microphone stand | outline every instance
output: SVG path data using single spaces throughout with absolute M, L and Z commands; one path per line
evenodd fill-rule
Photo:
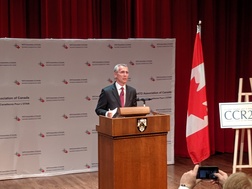
M 143 103 L 144 108 L 146 106 L 146 102 L 145 99 L 142 99 Z

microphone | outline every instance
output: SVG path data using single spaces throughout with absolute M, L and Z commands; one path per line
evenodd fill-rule
M 137 98 L 136 101 L 144 101 L 142 102 L 153 100 L 150 98 Z
M 149 101 L 153 99 L 150 98 L 137 98 L 136 101 L 143 101 L 143 106 L 145 106 L 145 101 Z

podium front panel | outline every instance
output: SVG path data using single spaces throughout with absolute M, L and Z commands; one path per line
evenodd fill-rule
M 138 131 L 132 123 L 138 118 L 115 119 L 105 118 L 102 121 L 100 126 L 97 126 L 98 136 L 98 155 L 99 167 L 98 171 L 99 181 L 99 189 L 151 189 L 155 188 L 162 189 L 167 189 L 167 130 L 168 126 L 163 124 L 168 122 L 166 117 L 154 117 L 154 119 L 150 122 L 154 126 L 146 133 Z M 162 123 L 162 125 L 157 126 L 153 123 L 158 124 Z M 164 120 L 157 120 L 162 119 Z

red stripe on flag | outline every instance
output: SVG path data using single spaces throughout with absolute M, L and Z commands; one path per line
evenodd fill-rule
M 200 32 L 197 32 L 196 34 L 194 48 L 193 57 L 192 68 L 194 68 L 200 64 L 204 62 L 203 58 L 202 45 L 200 37 Z
M 191 135 L 187 137 L 188 151 L 190 152 L 190 156 L 195 165 L 196 164 L 197 164 L 208 158 L 210 155 L 210 150 L 208 132 L 209 134 L 208 127 L 208 126 Z

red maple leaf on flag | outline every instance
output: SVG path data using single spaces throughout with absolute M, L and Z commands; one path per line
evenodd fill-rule
M 205 86 L 203 87 L 198 91 L 197 92 L 199 84 L 200 83 L 196 83 L 195 78 L 193 77 L 190 82 L 190 92 L 188 104 L 188 116 L 190 116 L 192 114 L 204 120 L 204 117 L 207 116 L 207 107 L 205 103 L 206 103 L 206 91 Z

